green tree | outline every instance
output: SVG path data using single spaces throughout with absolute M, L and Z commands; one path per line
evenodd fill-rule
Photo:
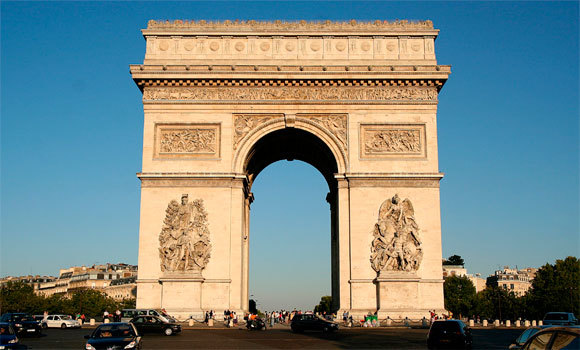
M 321 297 L 320 303 L 314 307 L 314 312 L 323 313 L 325 313 L 324 312 L 328 314 L 332 312 L 332 297 L 330 296 L 325 296 Z
M 474 299 L 476 294 L 476 290 L 472 282 L 465 276 L 460 277 L 456 276 L 445 277 L 444 288 L 444 298 L 445 308 L 450 311 L 455 315 L 461 317 L 461 315 L 470 315 L 472 308 Z
M 528 295 L 527 303 L 529 316 L 537 319 L 542 318 L 546 312 L 557 311 L 572 312 L 578 316 L 580 312 L 580 261 L 575 257 L 570 256 L 563 260 L 556 260 L 555 265 L 547 264 L 541 267 L 537 272 Z
M 461 256 L 457 255 L 452 255 L 447 259 L 443 261 L 443 265 L 459 265 L 464 266 L 464 260 Z
M 0 313 L 13 312 L 22 312 L 33 313 L 43 306 L 41 298 L 34 294 L 34 290 L 32 286 L 20 281 L 9 281 L 0 288 Z
M 499 319 L 503 320 L 508 319 L 513 320 L 523 316 L 522 309 L 523 309 L 521 300 L 512 292 L 496 286 L 489 286 L 484 290 L 479 292 L 474 299 L 473 310 L 472 314 L 480 316 L 482 318 L 494 320 L 495 319 Z

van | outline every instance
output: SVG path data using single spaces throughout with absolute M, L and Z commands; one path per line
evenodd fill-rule
M 121 322 L 127 322 L 131 321 L 134 317 L 144 315 L 156 316 L 166 322 L 173 323 L 177 322 L 177 320 L 169 315 L 162 309 L 123 309 L 121 312 Z

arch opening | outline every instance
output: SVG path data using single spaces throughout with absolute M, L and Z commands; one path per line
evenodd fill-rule
M 256 178 L 265 168 L 274 163 L 283 160 L 293 161 L 298 160 L 306 163 L 318 170 L 325 180 L 328 187 L 328 193 L 325 198 L 330 207 L 330 267 L 331 293 L 333 301 L 333 309 L 337 310 L 339 306 L 339 266 L 337 233 L 338 223 L 337 197 L 338 183 L 334 176 L 338 171 L 338 162 L 329 146 L 321 139 L 311 132 L 296 128 L 284 128 L 269 133 L 263 136 L 253 144 L 246 156 L 243 169 L 248 178 L 245 223 L 246 237 L 250 237 L 250 206 L 254 199 L 251 192 L 252 186 Z M 246 272 L 245 288 L 248 298 L 250 289 L 249 272 L 250 251 L 248 243 L 244 261 Z M 292 187 L 292 179 L 286 184 Z M 329 246 L 319 248 L 327 250 Z M 289 259 L 288 264 L 293 263 Z
M 280 160 L 301 160 L 313 166 L 322 174 L 326 181 L 331 192 L 336 188 L 336 180 L 333 175 L 338 172 L 338 167 L 337 162 L 331 150 L 322 140 L 311 133 L 297 128 L 287 128 L 274 131 L 260 138 L 252 147 L 248 154 L 244 165 L 244 169 L 247 174 L 250 188 L 257 175 L 265 168 L 269 165 Z

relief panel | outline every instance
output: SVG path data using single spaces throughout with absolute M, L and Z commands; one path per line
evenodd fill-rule
M 409 158 L 427 158 L 426 149 L 425 124 L 361 124 L 360 129 L 359 146 L 361 158 L 398 158 L 402 157 Z
M 155 129 L 155 135 L 154 158 L 220 158 L 220 124 L 156 124 Z

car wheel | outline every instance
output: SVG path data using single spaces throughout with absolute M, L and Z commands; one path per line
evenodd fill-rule
M 61 329 L 66 329 L 67 328 L 65 323 L 61 324 L 61 328 L 60 326 Z
M 171 336 L 173 334 L 173 330 L 171 328 L 167 328 L 164 330 L 164 334 L 167 336 Z

